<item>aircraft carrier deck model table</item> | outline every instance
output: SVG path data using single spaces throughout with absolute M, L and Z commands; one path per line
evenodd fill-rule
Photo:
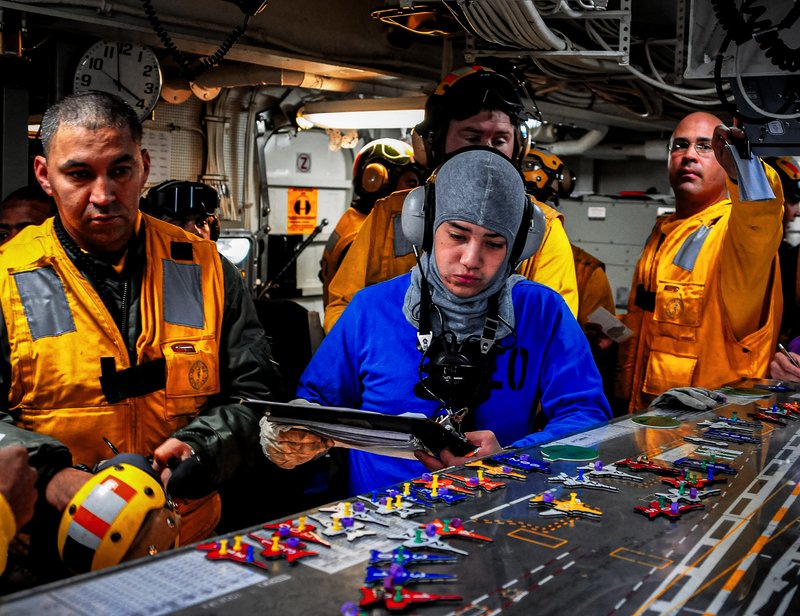
M 427 615 L 552 614 L 556 615 L 747 614 L 800 614 L 800 502 L 800 403 L 800 393 L 746 388 L 775 386 L 775 381 L 748 382 L 737 390 L 741 394 L 761 392 L 770 397 L 743 399 L 710 412 L 653 411 L 618 419 L 594 430 L 474 465 L 446 470 L 379 493 L 368 494 L 214 540 L 1 598 L 0 614 L 94 615 L 99 614 L 274 614 L 345 615 L 406 613 Z

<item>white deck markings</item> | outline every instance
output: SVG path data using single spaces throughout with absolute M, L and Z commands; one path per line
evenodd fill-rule
M 539 494 L 539 492 L 535 492 L 528 495 L 519 498 L 515 500 L 493 508 L 472 515 L 469 519 L 472 520 L 478 519 L 487 515 L 494 513 L 510 506 L 526 500 L 528 500 Z
M 717 519 L 707 533 L 700 538 L 681 561 L 643 604 L 636 614 L 644 614 L 652 612 L 660 614 L 673 614 L 682 609 L 685 603 L 691 599 L 730 550 L 734 549 L 737 541 L 753 516 L 786 480 L 786 476 L 792 470 L 800 455 L 800 449 L 792 440 L 777 455 L 785 454 L 786 463 L 779 465 L 776 470 L 772 464 L 763 472 L 754 478 L 750 484 Z M 669 602 L 660 598 L 671 588 L 674 596 Z M 724 534 L 720 540 L 714 538 Z M 680 587 L 676 584 L 680 580 Z
M 737 583 L 745 574 L 755 561 L 760 552 L 775 532 L 786 513 L 800 494 L 800 489 L 796 487 L 769 522 L 759 537 L 754 541 L 754 545 L 736 569 L 728 578 L 710 605 L 707 611 L 717 613 L 722 607 L 734 589 Z M 774 577 L 774 569 L 770 569 L 770 575 Z M 782 585 L 772 585 L 773 589 Z

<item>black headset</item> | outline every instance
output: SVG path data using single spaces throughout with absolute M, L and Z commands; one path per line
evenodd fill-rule
M 151 188 L 148 192 L 146 197 L 140 201 L 140 207 L 142 211 L 160 218 L 167 216 L 171 218 L 180 219 L 192 216 L 210 216 L 214 214 L 218 205 L 218 195 L 216 190 L 212 187 L 203 183 L 177 180 L 168 180 Z
M 491 152 L 513 165 L 510 159 L 495 149 L 483 146 L 470 146 L 450 153 L 442 164 L 431 175 L 425 184 L 410 191 L 404 201 L 401 217 L 401 222 L 403 233 L 408 241 L 430 254 L 433 246 L 434 224 L 436 215 L 435 192 L 436 177 L 440 168 L 452 157 L 467 151 L 480 150 Z M 522 219 L 509 254 L 509 262 L 514 267 L 535 254 L 543 241 L 546 228 L 546 219 L 541 209 L 533 203 L 526 193 L 523 208 Z

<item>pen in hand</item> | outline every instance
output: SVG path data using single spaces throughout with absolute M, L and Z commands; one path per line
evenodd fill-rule
M 790 352 L 779 342 L 777 345 L 778 350 L 784 355 L 786 356 L 793 366 L 800 369 L 800 364 Z

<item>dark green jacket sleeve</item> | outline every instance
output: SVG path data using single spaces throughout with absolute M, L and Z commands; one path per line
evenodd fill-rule
M 2 312 L 0 310 L 0 438 L 0 446 L 21 445 L 25 447 L 29 453 L 31 465 L 36 468 L 39 474 L 37 485 L 42 489 L 56 472 L 72 465 L 72 456 L 69 450 L 64 444 L 50 436 L 36 433 L 16 427 L 12 413 L 8 409 L 8 395 L 10 384 L 10 348 L 7 331 Z
M 222 256 L 225 296 L 220 355 L 221 392 L 210 398 L 207 408 L 186 427 L 176 432 L 173 436 L 192 445 L 203 463 L 208 465 L 215 485 L 230 477 L 239 465 L 251 465 L 256 455 L 262 455 L 259 443 L 259 414 L 238 403 L 243 398 L 271 400 L 281 382 L 277 366 L 272 357 L 265 333 L 257 317 L 255 307 L 239 270 Z

